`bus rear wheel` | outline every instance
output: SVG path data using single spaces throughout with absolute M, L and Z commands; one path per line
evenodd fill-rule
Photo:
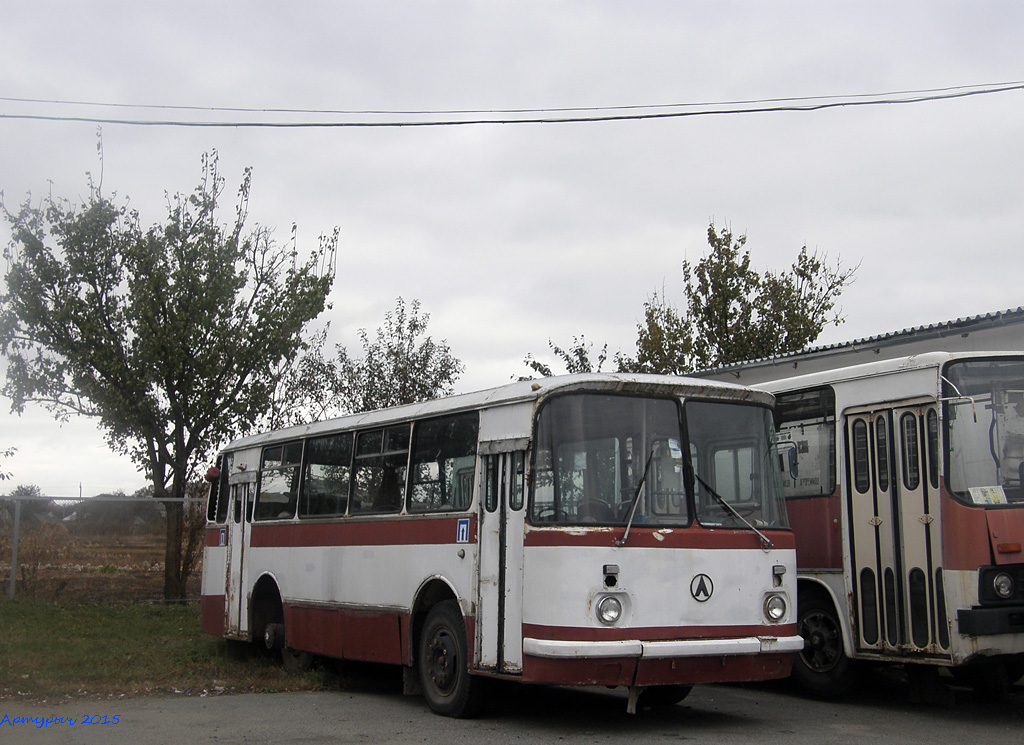
M 437 714 L 458 718 L 469 718 L 479 713 L 483 705 L 482 681 L 469 673 L 469 658 L 463 618 L 456 600 L 448 600 L 437 604 L 430 611 L 422 629 L 417 659 L 423 692 L 429 708 Z
M 794 661 L 792 676 L 804 691 L 817 698 L 836 698 L 848 692 L 855 684 L 855 673 L 852 661 L 845 653 L 841 625 L 831 601 L 816 593 L 800 598 L 798 614 L 798 632 L 804 639 L 804 648 Z
M 285 671 L 291 675 L 299 675 L 312 669 L 313 665 L 313 656 L 310 652 L 299 651 L 285 645 L 281 650 L 282 665 Z

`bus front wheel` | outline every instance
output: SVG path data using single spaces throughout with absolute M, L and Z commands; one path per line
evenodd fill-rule
M 855 673 L 852 660 L 845 654 L 842 629 L 832 602 L 818 592 L 799 599 L 798 632 L 804 639 L 804 648 L 794 661 L 792 676 L 805 692 L 819 698 L 835 698 L 847 693 L 855 684 Z
M 430 610 L 422 630 L 418 652 L 418 664 L 423 692 L 430 709 L 438 714 L 459 718 L 468 718 L 478 714 L 483 704 L 481 685 L 482 681 L 469 673 L 469 658 L 463 618 L 456 600 L 447 600 L 436 605 Z
M 647 688 L 640 694 L 637 703 L 639 708 L 656 708 L 672 706 L 684 700 L 692 690 L 692 686 L 686 685 L 661 685 Z

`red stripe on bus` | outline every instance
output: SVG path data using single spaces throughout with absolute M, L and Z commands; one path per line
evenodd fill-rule
M 405 517 L 383 520 L 361 520 L 347 519 L 335 522 L 311 523 L 296 522 L 272 524 L 253 523 L 250 538 L 250 547 L 301 547 L 371 545 L 440 545 L 462 543 L 475 543 L 477 536 L 477 518 L 464 516 L 439 518 Z M 459 519 L 469 521 L 468 532 L 463 540 L 459 540 Z
M 412 664 L 412 620 L 409 613 L 352 608 L 345 608 L 293 602 L 284 604 L 284 617 L 288 645 L 296 649 L 334 658 L 397 664 Z M 475 640 L 475 618 L 464 617 L 466 639 Z M 474 645 L 470 644 L 470 655 L 474 654 Z
M 407 661 L 403 649 L 400 615 L 394 612 L 329 608 L 287 603 L 284 607 L 284 620 L 288 646 L 317 654 L 336 658 L 394 664 L 401 664 Z
M 711 529 L 699 527 L 665 529 L 632 526 L 625 549 L 632 547 L 670 549 L 761 549 L 761 540 L 753 531 L 730 529 Z M 570 546 L 603 547 L 615 545 L 623 538 L 624 528 L 576 528 L 528 528 L 524 538 L 524 546 Z M 791 531 L 761 530 L 771 541 L 776 549 L 795 549 L 795 537 Z
M 201 628 L 203 632 L 217 636 L 223 636 L 225 629 L 225 619 L 226 599 L 224 595 L 201 595 L 200 603 Z
M 797 566 L 804 570 L 821 569 L 842 570 L 842 551 L 843 547 L 841 530 L 842 512 L 839 486 L 830 495 L 791 498 L 787 500 L 787 510 L 790 524 L 796 537 Z
M 683 660 L 667 658 L 663 659 L 642 659 L 638 661 L 636 676 L 630 684 L 641 686 L 683 684 L 699 684 L 729 682 L 773 680 L 790 676 L 794 654 L 763 653 L 751 655 L 736 655 L 700 657 Z
M 629 640 L 652 641 L 667 641 L 705 639 L 726 639 L 759 636 L 787 637 L 797 635 L 796 624 L 762 625 L 696 626 L 599 628 L 595 627 L 571 627 L 551 626 L 523 623 L 523 636 L 546 640 L 569 641 L 618 641 Z

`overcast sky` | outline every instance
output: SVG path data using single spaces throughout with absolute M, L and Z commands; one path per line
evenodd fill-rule
M 523 356 L 546 353 L 548 339 L 567 345 L 575 333 L 631 354 L 644 300 L 659 288 L 681 305 L 681 261 L 704 256 L 709 221 L 745 234 L 757 267 L 785 269 L 803 245 L 860 269 L 840 301 L 848 321 L 818 339 L 831 343 L 1022 305 L 1022 233 L 1024 229 L 1024 90 L 921 103 L 840 107 L 811 112 L 753 113 L 607 122 L 386 128 L 193 128 L 102 124 L 102 190 L 129 197 L 147 225 L 164 219 L 165 192 L 190 192 L 199 179 L 201 153 L 216 148 L 231 195 L 247 165 L 254 168 L 250 220 L 274 227 L 283 242 L 296 222 L 300 247 L 314 247 L 319 234 L 340 228 L 340 252 L 329 320 L 334 341 L 356 347 L 358 328 L 376 329 L 398 296 L 422 301 L 433 337 L 446 339 L 466 367 L 459 391 L 491 387 L 524 372 Z M 417 111 L 542 109 L 726 102 L 828 96 L 852 102 L 859 95 L 1024 81 L 1024 7 L 1018 2 L 812 2 L 539 1 L 196 2 L 74 1 L 7 4 L 0 30 L 0 114 L 142 120 L 223 121 L 408 121 L 458 116 L 263 114 L 201 110 L 210 108 Z M 131 463 L 111 456 L 89 423 L 55 424 L 47 412 L 31 408 L 19 419 L 0 400 L 0 445 L 19 448 L 3 465 L 15 478 L 0 487 L 33 482 L 52 495 L 94 494 L 144 485 Z M 8 209 L 47 192 L 77 200 L 87 194 L 87 172 L 100 179 L 96 123 L 0 118 L 0 184 Z M 187 111 L 30 103 L 16 99 L 201 107 Z

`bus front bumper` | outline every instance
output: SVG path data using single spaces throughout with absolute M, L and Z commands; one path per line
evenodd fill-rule
M 798 635 L 787 637 L 760 636 L 725 639 L 655 641 L 626 640 L 618 641 L 575 641 L 526 638 L 522 641 L 524 654 L 536 657 L 560 659 L 631 658 L 658 659 L 719 656 L 794 653 L 803 649 L 804 639 Z
M 1024 608 L 1017 606 L 1013 607 L 993 607 L 962 609 L 958 609 L 958 629 L 961 634 L 972 636 L 980 636 L 1011 633 L 1018 634 L 1024 632 Z
M 687 685 L 706 683 L 760 681 L 780 678 L 789 675 L 795 655 L 804 645 L 801 636 L 765 636 L 731 638 L 651 641 L 635 640 L 561 640 L 524 638 L 522 679 L 526 682 L 573 685 L 628 686 Z

